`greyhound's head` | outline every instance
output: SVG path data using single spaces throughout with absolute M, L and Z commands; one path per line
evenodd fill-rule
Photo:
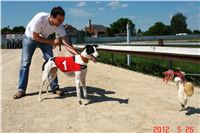
M 97 60 L 97 57 L 98 59 L 99 55 L 97 51 L 97 49 L 98 45 L 86 45 L 84 48 L 84 50 L 81 54 L 81 56 L 89 60 L 93 60 L 96 64 Z
M 174 81 L 176 84 L 177 85 L 182 82 L 182 81 L 180 77 L 176 77 L 175 76 Z

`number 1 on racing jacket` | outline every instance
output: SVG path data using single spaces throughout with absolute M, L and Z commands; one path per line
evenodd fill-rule
M 57 68 L 58 68 L 63 72 L 70 72 L 81 71 L 81 65 L 76 63 L 75 64 L 74 58 L 76 57 L 72 56 L 69 56 L 71 57 L 57 57 L 53 58 L 54 61 Z

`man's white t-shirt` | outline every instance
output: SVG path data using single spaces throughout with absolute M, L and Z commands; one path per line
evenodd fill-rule
M 41 12 L 37 14 L 36 14 L 33 18 L 28 24 L 26 28 L 25 35 L 29 38 L 33 38 L 33 31 L 40 34 L 40 36 L 45 37 L 43 38 L 47 38 L 47 37 L 55 32 L 59 34 L 62 37 L 66 35 L 66 33 L 65 29 L 63 25 L 57 26 L 51 26 L 49 23 L 48 19 L 50 16 L 50 14 L 49 13 Z

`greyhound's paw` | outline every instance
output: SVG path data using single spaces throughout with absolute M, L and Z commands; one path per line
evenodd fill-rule
M 85 104 L 82 103 L 82 101 L 78 101 L 79 104 L 81 108 L 86 106 L 85 105 Z
M 84 99 L 83 103 L 86 105 L 91 101 L 88 99 Z
M 81 107 L 82 108 L 83 108 L 87 105 L 83 104 L 79 106 Z
M 86 96 L 84 96 L 84 99 L 87 100 L 89 98 Z
M 38 102 L 42 102 L 42 99 L 40 98 L 38 98 Z
M 82 105 L 83 104 L 82 101 L 78 101 L 79 105 Z
M 185 105 L 183 104 L 181 104 L 182 109 L 185 109 Z

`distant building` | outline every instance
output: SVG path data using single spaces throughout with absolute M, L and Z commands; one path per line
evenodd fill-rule
M 85 30 L 90 34 L 95 37 L 101 36 L 106 34 L 106 27 L 102 25 L 97 25 L 93 24 L 95 25 L 91 25 L 91 27 L 86 27 Z
M 10 33 L 8 34 L 1 35 L 1 48 L 12 49 L 22 48 L 22 42 L 24 34 L 17 33 L 15 34 Z
M 85 30 L 87 32 L 92 36 L 95 37 L 101 36 L 106 34 L 107 30 L 105 29 L 108 29 L 104 26 L 103 25 L 91 24 L 91 20 L 89 20 L 89 27 L 86 27 Z
M 1 35 L 1 48 L 13 49 L 18 48 L 22 48 L 22 42 L 24 35 L 24 33 L 18 33 L 8 32 Z M 65 26 L 64 24 L 64 27 L 67 33 L 68 38 L 69 36 L 69 41 L 71 42 L 75 42 L 77 41 L 77 37 L 78 31 L 76 28 L 71 25 L 66 24 Z
M 77 43 L 77 40 L 79 32 L 76 28 L 71 25 L 67 24 L 65 25 L 64 26 L 64 27 L 68 37 L 69 37 L 69 41 L 72 43 Z
M 78 30 L 74 27 L 71 25 L 66 24 L 65 26 L 64 24 L 64 27 L 68 35 L 73 36 L 73 35 L 77 35 Z

